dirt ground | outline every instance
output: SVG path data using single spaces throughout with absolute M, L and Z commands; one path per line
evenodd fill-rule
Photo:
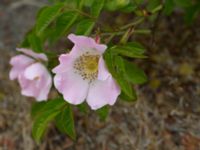
M 145 71 L 149 78 L 149 82 L 142 86 L 136 87 L 138 95 L 138 101 L 134 103 L 127 103 L 120 101 L 113 107 L 108 118 L 105 122 L 101 122 L 95 113 L 90 113 L 87 117 L 76 110 L 75 114 L 75 118 L 77 134 L 77 141 L 73 142 L 66 136 L 60 133 L 51 125 L 50 129 L 40 144 L 34 142 L 31 136 L 31 127 L 32 123 L 30 115 L 30 108 L 33 100 L 20 95 L 20 90 L 16 82 L 9 81 L 8 74 L 10 67 L 8 63 L 11 56 L 15 55 L 15 48 L 23 37 L 25 33 L 33 24 L 36 10 L 46 2 L 45 0 L 35 3 L 20 4 L 15 0 L 1 0 L 0 3 L 0 96 L 0 150 L 95 150 L 189 150 L 200 150 L 200 18 L 191 26 L 186 26 L 181 16 L 177 14 L 170 17 L 161 17 L 156 26 L 154 36 L 145 36 L 137 37 L 147 48 L 148 59 L 142 60 L 138 62 Z

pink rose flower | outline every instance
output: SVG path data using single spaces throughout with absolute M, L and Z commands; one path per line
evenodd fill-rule
M 25 96 L 28 96 L 36 98 L 39 101 L 43 100 L 47 100 L 48 96 L 48 94 L 52 85 L 52 78 L 46 67 L 41 63 L 35 60 L 46 61 L 48 60 L 45 54 L 38 54 L 30 50 L 21 48 L 22 49 L 16 49 L 19 51 L 25 54 L 20 54 L 11 58 L 10 63 L 12 67 L 9 74 L 10 79 L 13 80 L 17 79 L 20 85 L 21 89 L 21 94 Z
M 76 105 L 82 103 L 86 99 L 87 102 L 92 109 L 98 109 L 106 105 L 112 105 L 116 102 L 117 98 L 121 91 L 119 87 L 116 83 L 112 76 L 108 71 L 105 65 L 102 54 L 103 54 L 107 47 L 106 45 L 96 43 L 94 39 L 88 37 L 82 36 L 77 36 L 71 33 L 68 37 L 74 44 L 74 46 L 69 54 L 62 54 L 59 58 L 60 64 L 52 70 L 55 74 L 54 81 L 55 86 L 59 92 L 63 94 L 65 100 L 70 103 Z

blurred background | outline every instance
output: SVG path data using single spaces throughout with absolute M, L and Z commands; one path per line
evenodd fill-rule
M 32 120 L 30 116 L 30 110 L 33 99 L 21 96 L 19 87 L 17 83 L 9 81 L 8 75 L 10 68 L 9 61 L 10 57 L 16 54 L 15 48 L 22 39 L 25 34 L 34 24 L 37 10 L 41 7 L 48 3 L 47 0 L 0 0 L 0 150 L 95 150 L 191 150 L 200 150 L 200 18 L 197 18 L 192 25 L 187 25 L 183 19 L 183 15 L 181 11 L 176 11 L 170 16 L 159 15 L 154 23 L 146 24 L 152 31 L 151 35 L 137 36 L 133 38 L 145 45 L 149 58 L 137 62 L 145 71 L 150 80 L 144 85 L 136 87 L 138 95 L 138 101 L 131 103 L 126 103 L 118 101 L 112 108 L 109 116 L 105 122 L 100 121 L 96 114 L 91 113 L 87 116 L 75 110 L 75 122 L 77 134 L 77 141 L 72 141 L 65 135 L 58 132 L 51 123 L 48 133 L 45 136 L 40 144 L 34 142 L 31 135 Z M 125 20 L 131 18 L 118 14 L 108 14 L 104 11 L 102 19 L 112 20 L 113 23 L 120 24 Z

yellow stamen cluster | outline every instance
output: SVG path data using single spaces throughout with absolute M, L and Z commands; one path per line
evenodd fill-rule
M 99 58 L 100 56 L 96 54 L 91 54 L 88 52 L 86 52 L 76 59 L 74 65 L 75 73 L 78 73 L 83 79 L 84 80 L 89 80 L 87 81 L 91 82 L 97 78 L 98 72 L 98 66 Z

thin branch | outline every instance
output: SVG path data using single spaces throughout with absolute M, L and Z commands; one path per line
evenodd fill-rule
M 77 12 L 81 15 L 89 18 L 95 20 L 96 20 L 98 19 L 94 17 L 87 13 L 80 10 L 76 8 L 72 8 L 67 6 L 66 4 L 65 7 L 63 8 L 65 8 L 69 11 L 73 11 Z
M 144 18 L 141 18 L 135 21 L 125 25 L 119 28 L 122 30 L 125 30 L 126 29 L 137 25 L 143 22 L 144 20 Z
M 122 35 L 127 31 L 117 31 L 115 32 L 107 32 L 101 33 L 101 36 L 109 36 L 114 34 L 115 35 Z M 136 29 L 138 30 L 134 30 L 133 33 L 142 34 L 150 34 L 151 32 L 151 30 L 145 29 Z

